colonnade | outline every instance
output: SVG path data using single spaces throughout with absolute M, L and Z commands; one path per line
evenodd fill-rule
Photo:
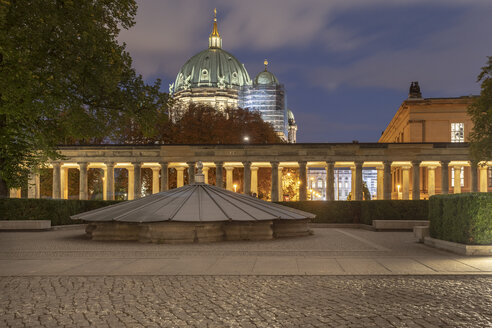
M 402 199 L 421 199 L 421 166 L 426 168 L 428 185 L 426 193 L 430 196 L 436 194 L 436 168 L 440 168 L 440 188 L 442 194 L 447 194 L 450 190 L 449 176 L 450 166 L 454 168 L 454 181 L 453 194 L 462 192 L 460 180 L 461 167 L 470 166 L 470 192 L 480 191 L 485 193 L 488 189 L 487 172 L 487 165 L 478 166 L 476 162 L 466 161 L 413 161 L 355 161 L 351 162 L 331 161 L 316 162 L 308 161 L 284 162 L 279 161 L 261 162 L 226 162 L 222 161 L 210 162 L 204 162 L 203 173 L 207 184 L 209 169 L 215 167 L 216 171 L 216 185 L 221 187 L 225 185 L 226 189 L 234 191 L 233 172 L 234 168 L 243 168 L 244 172 L 243 187 L 243 192 L 247 194 L 258 194 L 258 169 L 262 167 L 271 167 L 271 201 L 281 201 L 283 197 L 282 184 L 282 168 L 295 168 L 299 170 L 299 200 L 308 200 L 307 167 L 325 167 L 327 175 L 326 194 L 326 200 L 334 200 L 334 176 L 335 168 L 348 167 L 352 169 L 352 189 L 355 200 L 363 200 L 362 184 L 362 173 L 364 168 L 377 168 L 377 199 L 391 199 L 393 186 L 392 181 L 392 169 L 398 168 L 402 171 L 401 191 Z M 68 199 L 68 168 L 78 168 L 80 173 L 79 199 L 88 199 L 88 184 L 87 173 L 89 168 L 100 168 L 104 171 L 103 196 L 105 200 L 114 200 L 114 168 L 124 168 L 128 170 L 128 200 L 141 197 L 142 184 L 141 173 L 141 168 L 152 168 L 152 193 L 168 190 L 169 180 L 169 168 L 175 168 L 177 173 L 177 187 L 184 186 L 184 171 L 187 170 L 189 183 L 193 183 L 196 166 L 196 162 L 131 162 L 127 163 L 113 162 L 52 162 L 53 174 L 52 198 L 57 199 Z M 34 173 L 30 175 L 28 194 L 28 198 L 39 198 L 40 182 L 39 175 Z M 225 169 L 225 180 L 223 175 Z

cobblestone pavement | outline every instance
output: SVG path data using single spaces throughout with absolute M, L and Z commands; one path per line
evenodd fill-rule
M 484 276 L 401 276 L 397 277 L 385 276 L 371 277 L 273 276 L 171 276 L 81 277 L 0 277 L 0 327 L 7 327 L 263 327 L 492 327 L 492 278 Z

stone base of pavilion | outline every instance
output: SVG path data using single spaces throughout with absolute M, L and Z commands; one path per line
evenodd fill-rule
M 271 240 L 277 238 L 306 236 L 312 234 L 309 228 L 309 219 L 299 220 L 280 220 L 232 222 L 205 222 L 201 223 L 193 222 L 175 222 L 171 221 L 165 222 L 137 223 L 115 222 L 92 222 L 87 225 L 86 230 L 87 235 L 93 240 L 106 241 L 137 241 L 141 242 L 174 244 L 183 243 L 201 243 L 227 241 L 246 241 Z

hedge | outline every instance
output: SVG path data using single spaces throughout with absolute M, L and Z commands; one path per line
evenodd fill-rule
M 428 220 L 428 200 L 372 200 L 370 201 L 312 201 L 290 202 L 279 202 L 279 204 L 291 207 L 316 214 L 316 218 L 312 222 L 319 223 L 361 223 L 371 225 L 373 220 Z
M 316 214 L 315 223 L 362 223 L 371 225 L 373 220 L 427 220 L 428 214 L 428 201 L 420 200 L 373 200 L 371 201 L 314 201 L 292 202 L 279 202 L 279 204 L 295 208 Z M 116 203 L 119 201 L 83 200 L 63 200 L 41 199 L 0 199 L 0 220 L 51 220 L 52 225 L 60 225 L 73 224 L 77 222 L 70 219 L 69 216 Z
M 433 238 L 470 245 L 492 245 L 492 193 L 463 193 L 465 194 L 447 195 L 438 195 L 430 197 L 429 204 L 430 236 Z
M 42 199 L 0 199 L 0 220 L 51 220 L 51 225 L 61 225 L 76 224 L 78 221 L 71 220 L 69 216 L 79 213 L 95 209 L 116 203 L 119 201 L 85 200 L 64 200 Z

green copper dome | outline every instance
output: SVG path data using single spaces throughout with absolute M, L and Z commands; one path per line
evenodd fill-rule
M 238 88 L 244 85 L 251 85 L 251 81 L 248 73 L 243 64 L 240 63 L 233 55 L 222 49 L 217 47 L 212 47 L 202 51 L 191 58 L 185 63 L 177 75 L 174 87 L 174 93 L 192 88 L 205 87 L 210 87 L 222 89 L 227 88 Z
M 274 84 L 278 85 L 279 83 L 278 79 L 275 76 L 275 75 L 267 70 L 268 63 L 269 62 L 265 59 L 264 63 L 265 67 L 264 71 L 260 72 L 255 78 L 254 83 L 254 85 L 270 85 Z

